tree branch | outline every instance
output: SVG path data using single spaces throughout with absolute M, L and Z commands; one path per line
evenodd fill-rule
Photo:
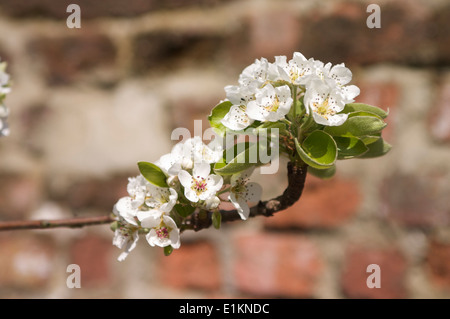
M 115 220 L 109 216 L 96 216 L 94 217 L 85 217 L 65 219 L 55 220 L 38 220 L 18 221 L 14 221 L 0 222 L 0 231 L 12 230 L 35 229 L 46 229 L 64 227 L 73 228 L 77 228 L 85 226 L 104 224 L 111 223 Z
M 273 199 L 266 201 L 261 201 L 250 209 L 250 213 L 249 217 L 262 216 L 268 217 L 273 216 L 274 213 L 284 210 L 298 201 L 301 196 L 305 183 L 307 172 L 307 167 L 296 164 L 292 162 L 289 162 L 287 167 L 288 171 L 288 185 L 283 194 Z M 192 229 L 192 230 L 197 231 L 208 228 L 212 225 L 212 212 L 196 212 L 188 218 L 186 220 L 182 226 L 182 230 Z M 242 219 L 236 210 L 221 210 L 222 222 L 228 222 Z
M 261 216 L 268 217 L 293 205 L 300 197 L 302 193 L 307 173 L 307 167 L 296 164 L 290 161 L 287 166 L 288 172 L 288 185 L 283 194 L 273 199 L 266 201 L 261 201 L 255 206 L 250 209 L 250 217 Z M 111 223 L 116 220 L 111 216 L 96 216 L 94 217 L 85 217 L 55 220 L 37 220 L 0 222 L 0 231 L 12 230 L 35 229 L 45 229 L 65 227 L 72 228 L 77 228 L 85 226 L 104 224 Z M 182 231 L 190 229 L 196 231 L 208 228 L 212 225 L 212 212 L 206 212 L 196 212 L 187 218 L 181 226 Z M 222 222 L 228 222 L 242 219 L 236 210 L 221 210 Z

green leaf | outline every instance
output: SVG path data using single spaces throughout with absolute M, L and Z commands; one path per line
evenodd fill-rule
M 367 146 L 369 150 L 364 154 L 359 157 L 360 158 L 372 158 L 382 156 L 389 152 L 392 147 L 391 145 L 386 142 L 381 138 L 380 139 L 373 143 L 368 145 Z
M 255 134 L 259 133 L 261 131 L 269 130 L 275 128 L 277 128 L 278 129 L 280 134 L 284 131 L 286 130 L 286 124 L 281 122 L 265 122 L 259 126 L 254 130 L 256 130 Z M 270 131 L 269 132 L 270 134 Z
M 387 124 L 381 119 L 377 117 L 369 116 L 354 116 L 347 119 L 342 125 L 338 126 L 326 126 L 323 130 L 333 136 L 357 137 L 371 135 L 375 135 L 381 131 Z
M 215 210 L 212 215 L 212 223 L 215 229 L 220 229 L 222 216 L 218 210 Z
M 147 162 L 138 162 L 138 166 L 141 173 L 147 181 L 157 186 L 166 188 L 169 187 L 166 181 L 167 178 L 163 171 L 157 166 L 154 164 Z
M 337 148 L 336 143 L 331 136 L 323 131 L 317 130 L 308 135 L 301 145 L 296 138 L 295 143 L 297 151 L 301 159 L 308 165 L 318 169 L 324 169 L 329 168 L 335 163 L 337 156 Z
M 258 143 L 253 143 L 246 142 L 244 143 L 237 143 L 232 147 L 224 151 L 223 159 L 217 163 L 214 168 L 215 172 L 221 175 L 230 175 L 238 173 L 243 171 L 253 166 L 258 165 Z M 235 157 L 227 162 L 227 157 L 230 157 L 230 155 Z M 232 151 L 234 153 L 228 153 Z
M 366 145 L 367 145 L 371 144 L 375 142 L 381 138 L 381 133 L 373 136 L 364 136 L 360 137 L 360 140 Z
M 221 136 L 224 136 L 226 132 L 227 128 L 220 122 L 229 111 L 232 105 L 233 104 L 229 101 L 225 101 L 215 106 L 208 117 L 211 126 L 215 132 Z
M 359 156 L 367 152 L 368 148 L 360 139 L 353 137 L 334 137 L 338 150 L 338 159 L 347 159 Z
M 182 217 L 185 218 L 192 214 L 195 210 L 196 208 L 189 205 L 176 204 L 174 207 L 175 211 Z
M 357 112 L 361 111 L 368 112 L 375 114 L 383 119 L 387 117 L 389 113 L 385 111 L 378 107 L 362 103 L 350 103 L 345 105 L 344 109 L 339 113 L 346 113 Z
M 165 256 L 169 256 L 173 251 L 173 247 L 170 245 L 166 246 L 164 248 L 164 254 Z
M 307 171 L 312 175 L 322 179 L 328 179 L 334 176 L 336 172 L 336 165 L 332 165 L 332 166 L 326 169 L 317 169 L 311 166 L 308 166 Z

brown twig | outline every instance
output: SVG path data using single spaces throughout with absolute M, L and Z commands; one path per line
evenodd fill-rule
M 292 162 L 288 162 L 288 185 L 283 194 L 273 199 L 266 201 L 261 201 L 250 209 L 250 217 L 261 216 L 268 217 L 293 205 L 301 196 L 303 190 L 307 172 L 306 166 L 297 165 Z M 186 220 L 181 230 L 190 229 L 197 231 L 208 228 L 212 225 L 212 212 L 203 213 L 199 212 L 192 215 Z M 236 210 L 221 210 L 222 222 L 228 222 L 242 219 Z
M 275 213 L 284 210 L 299 200 L 303 190 L 307 172 L 306 166 L 298 165 L 292 162 L 288 162 L 288 185 L 283 194 L 273 199 L 266 201 L 261 201 L 255 206 L 250 209 L 250 217 L 261 216 L 269 217 Z M 35 229 L 46 229 L 64 227 L 73 228 L 77 228 L 85 226 L 112 223 L 115 219 L 110 216 L 96 216 L 94 217 L 85 217 L 55 220 L 42 220 L 14 221 L 0 222 L 0 231 L 12 230 Z M 182 231 L 190 229 L 196 231 L 203 229 L 208 228 L 212 225 L 212 212 L 196 212 L 186 219 L 181 227 Z M 222 222 L 228 222 L 242 219 L 236 210 L 221 210 Z
M 86 217 L 74 218 L 55 220 L 37 220 L 15 221 L 0 222 L 0 231 L 13 230 L 36 229 L 46 229 L 62 227 L 75 228 L 92 225 L 96 225 L 110 223 L 114 221 L 113 217 L 107 216 L 96 216 L 94 217 Z

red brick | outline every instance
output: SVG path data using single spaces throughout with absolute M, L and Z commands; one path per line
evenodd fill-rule
M 123 196 L 128 196 L 127 190 L 128 178 L 131 174 L 118 175 L 103 179 L 99 179 L 95 178 L 82 180 L 75 182 L 64 192 L 57 195 L 59 201 L 67 203 L 68 206 L 75 210 L 88 209 L 96 209 L 104 211 L 111 211 L 114 204 Z
M 113 283 L 113 279 L 111 275 L 110 262 L 113 261 L 115 262 L 117 257 L 111 254 L 113 246 L 111 241 L 94 235 L 87 235 L 77 240 L 72 245 L 70 251 L 70 264 L 76 264 L 80 266 L 81 278 L 81 287 L 91 287 L 108 286 Z
M 45 73 L 47 80 L 50 84 L 67 84 L 77 79 L 84 72 L 97 70 L 101 68 L 114 67 L 116 55 L 116 49 L 112 41 L 107 37 L 88 29 L 83 29 L 84 31 L 79 35 L 75 35 L 59 37 L 48 37 L 36 38 L 32 40 L 29 46 L 31 52 L 43 61 L 45 65 Z
M 299 201 L 285 211 L 279 212 L 272 217 L 265 219 L 265 225 L 270 228 L 328 228 L 337 227 L 349 221 L 357 211 L 361 196 L 357 182 L 355 180 L 343 179 L 337 177 L 327 180 L 322 180 L 313 176 L 308 175 L 303 193 Z
M 448 174 L 442 174 L 442 172 L 434 172 L 426 175 L 420 174 L 411 175 L 395 173 L 384 180 L 381 186 L 381 212 L 383 217 L 392 222 L 395 222 L 408 227 L 431 227 L 449 224 L 450 208 L 448 205 L 448 194 L 449 190 L 448 179 Z
M 186 31 L 187 32 L 161 31 L 146 33 L 138 35 L 133 41 L 133 50 L 134 54 L 132 70 L 136 73 L 141 74 L 149 71 L 154 72 L 155 70 L 164 71 L 172 71 L 181 68 L 195 65 L 197 67 L 205 63 L 211 63 L 217 60 L 223 48 L 225 48 L 225 36 L 218 34 L 202 33 Z
M 313 57 L 325 62 L 355 64 L 368 64 L 384 62 L 415 64 L 436 64 L 438 40 L 436 35 L 433 31 L 434 24 L 429 12 L 415 6 L 396 3 L 391 2 L 381 5 L 381 28 L 369 29 L 366 24 L 366 20 L 369 15 L 366 11 L 368 5 L 362 4 L 344 5 L 352 7 L 350 14 L 338 7 L 334 10 L 328 11 L 319 8 L 302 18 L 303 34 L 299 48 L 308 57 Z M 356 6 L 359 6 L 359 14 Z
M 38 236 L 34 236 L 29 233 L 13 234 L 5 233 L 0 236 L 0 265 L 0 293 L 4 288 L 21 289 L 41 289 L 47 286 L 54 272 L 54 248 L 51 242 L 45 238 Z
M 438 287 L 442 289 L 450 289 L 450 244 L 436 241 L 437 240 L 432 240 L 429 244 L 426 264 L 427 270 L 433 284 Z
M 162 284 L 182 289 L 189 288 L 207 290 L 217 290 L 221 287 L 222 281 L 222 270 L 216 248 L 209 242 L 200 241 L 191 243 L 183 243 L 179 250 L 174 250 L 169 257 L 162 256 L 159 264 L 160 274 L 160 279 Z
M 218 98 L 198 99 L 193 99 L 187 98 L 180 101 L 176 101 L 171 105 L 170 109 L 173 129 L 178 128 L 187 128 L 190 132 L 191 136 L 194 136 L 195 123 L 194 121 L 198 120 L 202 120 L 201 133 L 203 133 L 206 129 L 211 128 L 207 118 L 211 111 L 214 106 L 217 105 L 221 98 L 217 97 Z
M 400 298 L 407 298 L 407 293 L 405 283 L 405 275 L 407 268 L 407 264 L 405 259 L 397 249 L 380 249 L 360 247 L 353 247 L 347 251 L 341 278 L 342 289 L 345 295 L 350 298 L 377 298 L 387 299 Z M 367 280 L 374 270 L 367 272 L 367 267 L 372 264 L 377 264 L 380 268 L 380 288 L 369 288 L 367 285 Z
M 430 19 L 433 23 L 431 24 L 430 31 L 435 40 L 436 46 L 437 59 L 436 64 L 448 64 L 450 61 L 450 25 L 448 22 L 450 19 L 450 5 L 447 4 L 446 6 L 437 10 Z
M 239 291 L 257 296 L 282 297 L 313 297 L 317 280 L 322 273 L 323 263 L 320 254 L 316 245 L 303 236 L 287 234 L 270 234 L 265 233 L 240 236 L 235 242 L 236 256 L 234 268 L 235 283 Z
M 432 137 L 439 142 L 443 142 L 450 143 L 450 80 L 440 86 L 437 98 L 432 110 L 430 114 L 429 129 Z
M 285 55 L 291 58 L 293 53 L 299 45 L 300 39 L 300 23 L 298 17 L 291 11 L 279 9 L 279 10 L 264 11 L 258 10 L 250 15 L 250 51 L 255 58 L 266 57 L 269 61 L 273 61 L 273 56 Z
M 38 178 L 30 175 L 26 175 L 11 173 L 0 174 L 0 219 L 5 220 L 22 219 L 30 213 L 38 206 L 42 197 L 42 193 L 41 184 Z
M 81 9 L 82 19 L 89 19 L 101 17 L 134 17 L 149 12 L 166 9 L 180 9 L 193 6 L 208 7 L 218 5 L 226 0 L 167 0 L 163 1 L 153 0 L 129 0 L 125 2 L 121 0 L 104 0 L 101 2 L 86 0 L 60 0 L 56 2 L 52 0 L 0 0 L 1 10 L 12 16 L 22 18 L 42 18 L 40 17 L 63 19 L 68 17 L 69 13 L 66 13 L 66 9 L 69 4 L 74 3 L 78 4 Z

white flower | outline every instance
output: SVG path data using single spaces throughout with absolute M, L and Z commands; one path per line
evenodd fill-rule
M 148 187 L 147 195 L 145 200 L 145 204 L 151 209 L 156 209 L 164 213 L 170 212 L 175 205 L 178 197 L 177 193 L 174 189 L 170 188 L 166 188 L 158 187 L 154 185 L 150 184 Z
M 204 202 L 204 206 L 207 210 L 211 210 L 215 209 L 219 206 L 220 202 L 220 198 L 216 196 L 209 198 Z
M 229 111 L 220 122 L 226 127 L 232 130 L 236 130 L 236 131 L 245 129 L 246 128 L 251 125 L 254 121 L 253 119 L 250 119 L 246 112 L 246 108 L 247 107 L 243 106 L 232 105 Z
M 128 193 L 131 198 L 131 203 L 132 207 L 137 209 L 143 205 L 145 201 L 147 194 L 147 188 L 148 188 L 150 184 L 142 175 L 137 175 L 139 176 L 128 178 L 127 191 Z
M 192 202 L 197 202 L 200 200 L 207 200 L 216 195 L 217 191 L 219 191 L 223 184 L 223 178 L 220 176 L 212 174 L 210 176 L 210 165 L 207 163 L 202 163 L 198 164 L 195 164 L 193 170 L 192 175 L 185 170 L 181 170 L 178 175 L 180 181 L 184 188 L 186 198 Z
M 252 182 L 248 183 L 248 177 L 253 173 L 254 167 L 241 173 L 235 174 L 231 176 L 231 187 L 230 192 L 229 199 L 235 207 L 241 218 L 241 219 L 245 220 L 248 218 L 250 211 L 247 201 L 256 202 L 260 200 L 262 189 L 260 185 L 256 183 Z
M 0 96 L 8 94 L 11 90 L 9 86 L 8 88 L 10 77 L 5 71 L 6 65 L 6 64 L 7 63 L 4 62 L 0 63 Z
M 119 248 L 125 250 L 118 256 L 118 261 L 122 261 L 125 260 L 129 253 L 136 247 L 139 236 L 137 227 L 132 227 L 125 225 L 126 226 L 121 226 L 115 230 L 113 241 L 113 245 Z
M 293 102 L 289 86 L 285 85 L 280 87 L 274 87 L 269 83 L 255 94 L 256 100 L 248 102 L 247 113 L 250 118 L 257 120 L 274 122 L 284 118 L 284 116 L 288 113 Z
M 273 64 L 269 63 L 267 59 L 263 58 L 259 60 L 255 60 L 255 62 L 245 68 L 242 72 L 239 77 L 239 84 L 243 86 L 249 86 L 253 85 L 258 87 L 266 83 L 266 81 L 275 80 L 279 77 L 278 71 L 277 67 Z
M 137 215 L 139 211 L 139 209 L 133 205 L 133 200 L 131 197 L 127 196 L 119 199 L 117 203 L 114 205 L 113 212 L 115 215 L 119 217 L 119 221 L 124 221 L 129 224 L 136 226 L 138 225 L 137 222 Z
M 202 142 L 201 137 L 196 136 L 185 141 L 177 143 L 169 154 L 163 155 L 155 164 L 161 168 L 166 173 L 172 176 L 176 176 L 182 170 L 189 170 L 193 168 L 194 163 L 203 163 L 201 162 L 212 163 L 216 162 L 222 157 L 222 149 L 212 143 L 211 147 Z
M 306 92 L 304 99 L 304 103 L 308 114 L 312 113 L 314 119 L 316 123 L 329 126 L 338 126 L 342 124 L 346 121 L 348 114 L 336 114 L 343 110 L 346 103 L 345 99 L 340 93 L 339 89 L 330 82 L 323 82 L 319 80 L 311 82 L 311 83 Z
M 354 98 L 360 94 L 360 90 L 357 86 L 353 85 L 346 85 L 351 81 L 352 77 L 352 72 L 346 67 L 344 63 L 339 64 L 332 66 L 330 62 L 325 65 L 319 61 L 315 61 L 316 65 L 315 70 L 317 76 L 323 81 L 328 83 L 328 85 L 335 86 L 340 94 L 341 94 L 344 102 L 346 103 L 350 103 L 354 101 Z
M 178 228 L 174 220 L 170 217 L 164 214 L 159 214 L 152 212 L 144 212 L 146 213 L 141 213 L 139 217 L 142 227 L 150 229 L 149 233 L 145 236 L 148 242 L 151 246 L 157 246 L 162 247 L 171 246 L 175 249 L 178 249 L 180 246 L 180 233 Z
M 295 52 L 292 59 L 287 62 L 285 56 L 279 56 L 275 58 L 275 64 L 278 68 L 281 79 L 287 81 L 296 85 L 305 85 L 310 81 L 310 77 L 315 73 L 315 69 L 314 59 L 307 60 L 301 53 Z
M 242 130 L 252 124 L 254 120 L 250 119 L 246 113 L 246 107 L 249 102 L 255 99 L 255 92 L 257 91 L 256 86 L 253 85 L 249 86 L 229 86 L 225 87 L 227 98 L 233 104 L 228 112 L 221 121 L 224 126 L 232 130 Z

